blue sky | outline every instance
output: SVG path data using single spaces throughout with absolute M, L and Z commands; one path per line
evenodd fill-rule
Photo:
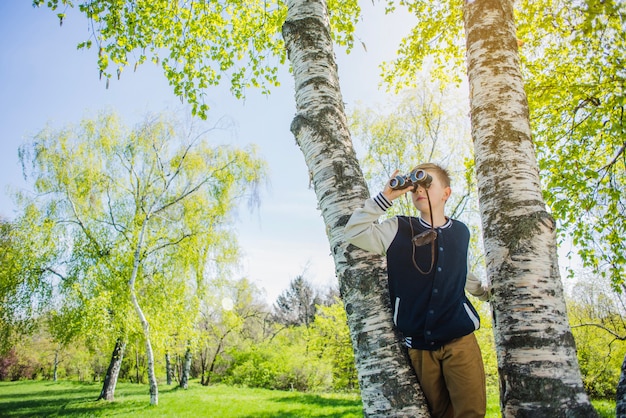
M 132 68 L 125 69 L 120 80 L 112 80 L 107 90 L 104 81 L 99 80 L 96 50 L 78 51 L 75 46 L 89 37 L 87 18 L 71 11 L 61 27 L 53 12 L 46 8 L 32 8 L 30 0 L 0 1 L 0 37 L 3 41 L 0 50 L 0 130 L 0 217 L 11 219 L 15 214 L 9 191 L 26 187 L 22 177 L 17 152 L 20 143 L 49 125 L 58 128 L 95 115 L 102 110 L 112 110 L 123 116 L 129 126 L 141 120 L 147 113 L 169 111 L 180 112 L 185 109 L 174 95 L 159 67 L 149 63 L 141 66 L 133 73 Z M 239 212 L 237 228 L 244 257 L 239 275 L 247 277 L 265 291 L 268 301 L 272 302 L 291 280 L 306 269 L 306 277 L 318 286 L 336 283 L 333 261 L 314 193 L 310 188 L 306 165 L 289 127 L 295 113 L 293 80 L 286 67 L 281 70 L 281 85 L 268 97 L 251 90 L 244 102 L 231 97 L 226 86 L 208 90 L 211 121 L 225 116 L 233 121 L 234 129 L 222 140 L 242 145 L 256 143 L 270 167 L 269 186 L 262 190 L 260 209 L 250 214 L 244 206 Z M 415 20 L 408 16 L 385 17 L 382 5 L 363 1 L 364 17 L 355 34 L 367 47 L 367 51 L 358 44 L 349 55 L 336 49 L 343 98 L 348 110 L 360 105 L 373 107 L 384 102 L 386 97 L 379 87 L 379 63 L 392 59 L 400 38 L 408 32 L 408 23 Z

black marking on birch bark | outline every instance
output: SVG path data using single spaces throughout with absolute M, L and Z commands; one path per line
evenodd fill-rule
M 297 42 L 306 49 L 314 49 L 319 50 L 320 48 L 315 46 L 319 44 L 321 40 L 330 38 L 330 34 L 327 27 L 320 19 L 313 17 L 306 17 L 296 20 L 286 20 L 282 27 L 282 34 L 284 39 L 290 36 L 297 37 L 297 39 L 293 42 Z M 317 36 L 317 32 L 323 32 L 326 34 L 321 37 Z
M 559 417 L 586 418 L 598 416 L 594 409 L 589 403 L 577 404 L 575 395 L 580 392 L 582 388 L 563 384 L 562 380 L 557 378 L 537 377 L 524 377 L 519 373 L 509 373 L 504 369 L 500 369 L 499 373 L 501 377 L 502 393 L 505 398 L 502 402 L 512 408 L 517 409 L 514 416 L 518 417 L 547 418 Z M 535 404 L 529 405 L 527 399 L 535 399 Z M 517 399 L 524 400 L 523 404 Z
M 536 349 L 549 349 L 553 346 L 555 351 L 559 347 L 569 347 L 574 348 L 575 344 L 573 336 L 569 331 L 556 337 L 552 334 L 550 339 L 534 337 L 526 333 L 522 335 L 506 335 L 508 349 L 517 349 L 515 348 L 523 349 L 527 348 Z

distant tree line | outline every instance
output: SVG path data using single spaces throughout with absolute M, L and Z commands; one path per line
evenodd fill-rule
M 345 311 L 334 289 L 321 292 L 300 274 L 278 298 L 278 302 L 273 307 L 258 297 L 261 291 L 246 279 L 216 283 L 215 294 L 235 295 L 235 299 L 215 298 L 204 304 L 195 326 L 195 340 L 172 348 L 156 360 L 158 380 L 166 384 L 186 386 L 191 378 L 203 385 L 221 383 L 273 389 L 309 391 L 358 391 L 357 378 Z M 107 371 L 109 353 L 90 346 L 85 339 L 77 339 L 74 344 L 64 345 L 57 343 L 50 329 L 50 317 L 46 315 L 38 319 L 38 331 L 21 339 L 0 357 L 0 380 L 45 379 L 67 379 L 102 382 Z M 147 383 L 147 363 L 141 334 L 137 334 L 127 344 L 117 379 L 137 383 Z
M 302 275 L 298 275 L 280 295 L 273 307 L 258 297 L 260 290 L 245 279 L 222 284 L 221 289 L 233 291 L 239 296 L 231 308 L 229 303 L 207 306 L 195 326 L 197 330 L 196 342 L 191 350 L 181 346 L 165 354 L 156 362 L 158 379 L 162 384 L 182 386 L 192 378 L 197 384 L 208 385 L 220 383 L 272 389 L 308 391 L 359 391 L 344 307 L 332 289 L 322 292 L 312 286 Z M 584 276 L 573 288 L 568 299 L 568 309 L 578 350 L 578 355 L 586 391 L 594 399 L 614 399 L 622 361 L 626 352 L 626 325 L 623 320 L 624 296 L 614 292 L 605 281 Z M 38 331 L 20 341 L 0 356 L 0 380 L 44 379 L 48 380 L 65 379 L 100 383 L 105 377 L 108 353 L 90 348 L 83 339 L 65 347 L 57 343 L 47 328 L 47 317 L 41 317 Z M 139 334 L 136 339 L 129 342 L 119 375 L 121 381 L 147 384 L 146 360 Z M 483 354 L 488 382 L 492 386 L 498 386 L 497 366 L 488 304 L 479 304 L 483 318 L 482 328 L 477 332 Z M 299 304 L 308 304 L 314 312 L 308 323 L 304 315 L 296 316 Z M 312 295 L 303 299 L 294 299 L 291 305 L 278 304 L 297 295 Z M 189 369 L 185 372 L 185 359 L 190 353 Z M 209 314 L 213 315 L 213 322 L 206 322 Z

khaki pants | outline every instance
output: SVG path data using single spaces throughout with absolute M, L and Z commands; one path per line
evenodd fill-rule
M 473 333 L 454 340 L 435 351 L 409 349 L 409 354 L 412 364 L 429 405 L 433 418 L 467 418 L 484 417 L 486 412 L 486 388 L 484 368 L 480 349 Z

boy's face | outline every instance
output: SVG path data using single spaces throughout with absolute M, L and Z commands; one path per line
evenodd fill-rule
M 448 186 L 444 186 L 437 175 L 432 170 L 425 170 L 433 179 L 431 184 L 428 190 L 428 194 L 430 198 L 433 214 L 441 213 L 443 214 L 445 204 L 451 193 L 451 188 Z M 411 192 L 413 204 L 422 214 L 430 214 L 429 206 L 426 194 L 426 190 L 420 186 L 415 192 Z

